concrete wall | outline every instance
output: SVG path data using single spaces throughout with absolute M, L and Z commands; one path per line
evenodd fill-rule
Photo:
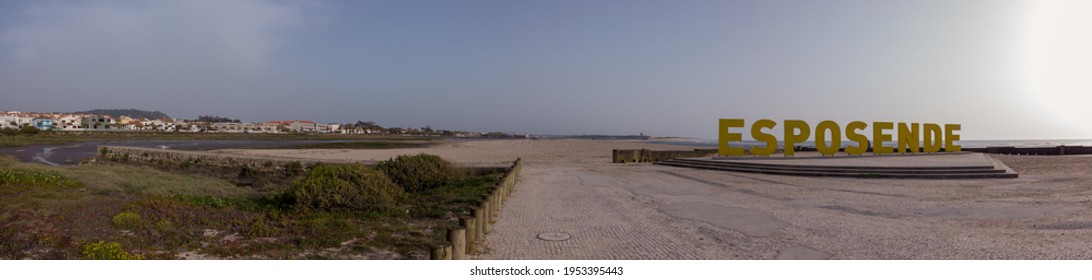
M 682 150 L 659 150 L 637 149 L 628 149 L 624 150 L 614 149 L 612 152 L 612 162 L 617 163 L 628 163 L 651 162 L 667 160 L 676 158 L 699 157 L 711 156 L 717 153 L 717 149 L 704 149 Z
M 616 149 L 612 151 L 612 162 L 617 163 L 632 163 L 653 162 L 667 160 L 676 158 L 703 157 L 711 156 L 717 154 L 717 149 L 672 150 L 625 149 Z M 962 148 L 963 151 L 1001 154 L 1028 155 L 1069 155 L 1092 154 L 1092 146 L 1059 146 L 1055 147 L 1041 147 L 1027 148 L 1005 147 L 969 148 Z M 797 151 L 815 151 L 815 148 L 805 147 L 797 147 Z M 919 153 L 923 151 L 919 147 Z

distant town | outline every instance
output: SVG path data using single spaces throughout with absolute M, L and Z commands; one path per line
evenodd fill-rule
M 196 119 L 185 119 L 165 117 L 156 118 L 134 117 L 126 115 L 93 114 L 89 113 L 50 113 L 6 111 L 0 114 L 0 129 L 7 130 L 68 131 L 135 131 L 201 133 L 259 133 L 282 134 L 360 134 L 383 135 L 431 135 L 453 137 L 526 137 L 497 132 L 476 132 L 445 130 L 435 130 L 428 126 L 419 128 L 384 127 L 369 121 L 358 121 L 354 123 L 320 123 L 308 120 L 277 120 L 262 122 L 245 122 L 217 116 L 201 116 Z

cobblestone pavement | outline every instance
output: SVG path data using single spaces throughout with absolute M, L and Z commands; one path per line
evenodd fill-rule
M 471 257 L 477 259 L 915 259 L 1075 258 L 1092 259 L 1092 211 L 1088 202 L 1092 192 L 1087 180 L 1058 184 L 1053 177 L 1024 176 L 1020 179 L 970 180 L 898 180 L 810 178 L 711 171 L 642 164 L 615 164 L 597 161 L 539 161 L 527 160 L 515 191 L 499 215 L 494 231 L 485 238 L 484 253 Z M 541 233 L 566 233 L 572 237 L 566 241 L 550 241 L 537 238 Z

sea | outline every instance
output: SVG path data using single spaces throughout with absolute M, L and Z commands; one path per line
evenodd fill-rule
M 1044 140 L 964 140 L 956 141 L 955 145 L 959 145 L 964 148 L 1006 147 L 1019 147 L 1023 148 L 1040 147 L 1075 146 L 1092 146 L 1092 139 L 1046 139 Z M 700 146 L 713 148 L 717 147 L 718 143 L 717 139 L 679 138 L 673 138 L 661 139 L 653 138 L 647 141 L 651 143 L 685 146 Z M 737 146 L 747 148 L 753 146 L 764 146 L 765 142 L 753 141 L 741 141 Z M 798 144 L 798 146 L 811 147 L 815 147 L 815 141 L 808 141 Z M 854 143 L 843 140 L 842 145 L 843 148 Z M 779 141 L 777 147 L 783 147 L 783 142 Z M 894 146 L 894 143 L 888 142 L 890 146 Z

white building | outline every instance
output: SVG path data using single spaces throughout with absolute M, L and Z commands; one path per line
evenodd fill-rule
M 26 126 L 32 126 L 33 124 L 34 117 L 30 115 L 16 112 L 14 113 L 9 112 L 9 113 L 0 116 L 0 128 L 10 128 L 17 129 Z
M 295 132 L 306 133 L 312 133 L 317 132 L 317 126 L 315 122 L 309 121 L 292 121 L 289 125 L 289 129 Z
M 4 114 L 6 115 L 0 115 L 0 129 L 5 128 L 11 128 L 15 129 L 19 128 L 18 124 L 18 120 L 16 116 L 12 116 L 8 115 Z
M 58 130 L 66 130 L 68 131 L 81 130 L 81 122 L 82 116 L 78 115 L 70 114 L 64 114 L 54 120 L 57 120 L 53 127 Z
M 235 133 L 242 132 L 242 127 L 240 123 L 228 122 L 218 122 L 216 123 L 212 123 L 210 127 L 215 131 L 218 132 L 231 133 Z
M 81 117 L 81 122 L 80 127 L 93 130 L 107 130 L 118 129 L 114 119 L 108 116 L 99 116 L 91 115 L 89 116 Z

